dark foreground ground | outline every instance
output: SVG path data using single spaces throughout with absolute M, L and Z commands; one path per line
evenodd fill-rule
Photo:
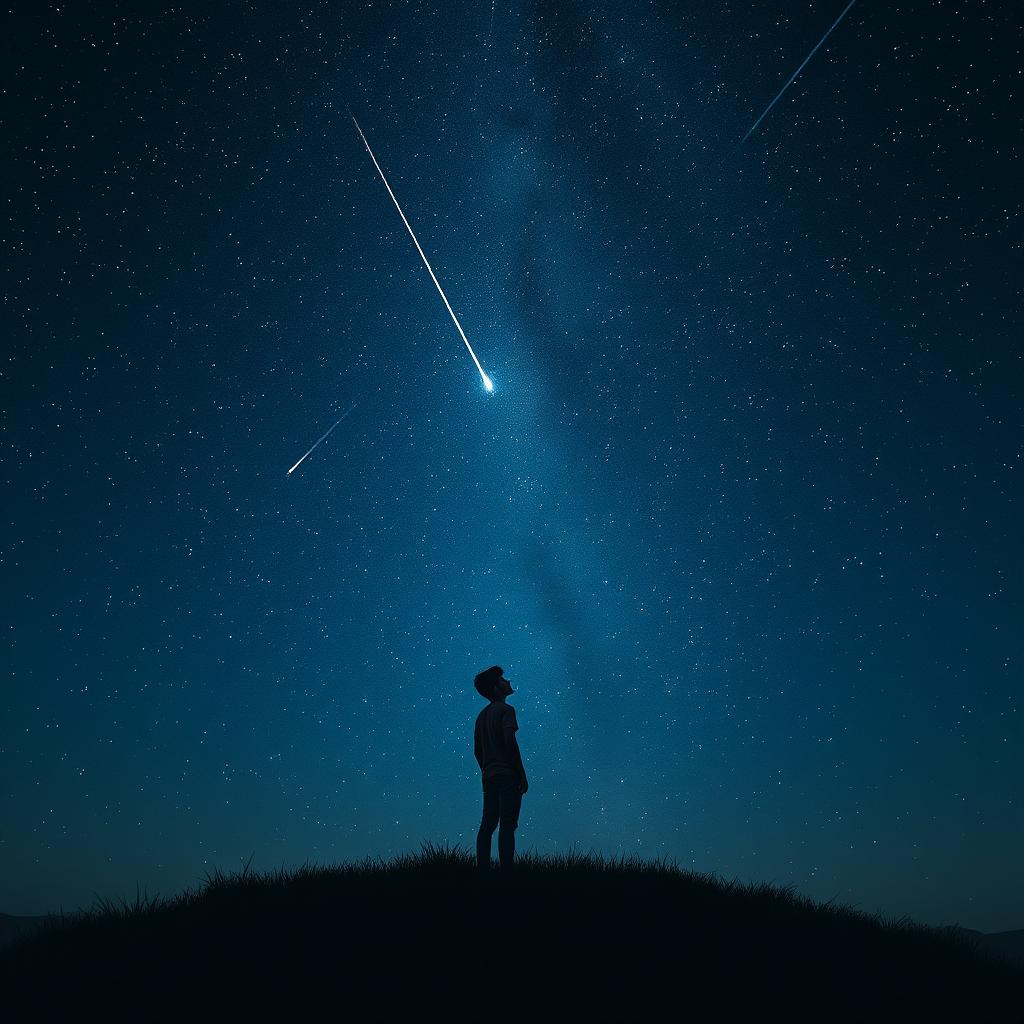
M 214 875 L 201 889 L 164 902 L 139 900 L 134 907 L 106 905 L 18 944 L 0 956 L 0 1017 L 8 1020 L 201 1021 L 654 1021 L 1024 1021 L 1024 969 L 989 957 L 964 936 L 818 905 L 775 887 L 733 885 L 656 862 L 606 861 L 594 856 L 523 857 L 513 881 L 477 879 L 469 852 L 425 847 L 421 855 L 338 867 L 307 867 L 293 873 Z

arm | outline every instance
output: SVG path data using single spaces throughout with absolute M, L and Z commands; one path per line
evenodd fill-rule
M 504 733 L 507 747 L 511 753 L 515 761 L 520 778 L 520 792 L 525 793 L 528 788 L 528 784 L 524 766 L 522 760 L 521 752 L 516 739 L 514 729 L 506 729 Z
M 483 753 L 479 735 L 479 733 L 475 731 L 474 744 L 474 754 L 482 772 L 484 767 L 483 760 Z

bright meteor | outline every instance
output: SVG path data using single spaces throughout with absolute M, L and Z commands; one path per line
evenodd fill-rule
M 400 216 L 412 239 L 421 258 L 445 304 L 447 309 L 479 372 L 485 388 L 488 392 L 493 391 L 493 383 L 483 369 L 467 338 L 465 333 L 434 273 L 434 272 L 397 200 L 356 119 L 352 114 L 352 119 L 359 134 Z
M 289 469 L 287 475 L 291 475 L 298 467 L 333 431 L 354 409 L 357 403 L 353 403 L 351 407 L 323 434 L 305 454 Z

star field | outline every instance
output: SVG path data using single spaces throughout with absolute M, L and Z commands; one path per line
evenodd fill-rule
M 472 675 L 497 662 L 512 681 L 529 788 L 520 819 L 518 848 L 664 857 L 696 870 L 783 884 L 873 912 L 994 931 L 1024 926 L 1016 854 L 1023 844 L 1021 440 L 1020 55 L 1009 4 L 857 3 L 746 143 L 742 137 L 841 10 L 841 3 L 464 4 L 15 5 L 5 80 L 4 337 L 2 422 L 4 683 L 0 711 L 0 910 L 23 915 L 194 885 L 205 871 L 391 856 L 429 840 L 471 846 L 481 814 Z M 488 395 L 345 111 L 350 104 L 496 390 Z M 290 477 L 286 470 L 355 402 L 353 411 Z

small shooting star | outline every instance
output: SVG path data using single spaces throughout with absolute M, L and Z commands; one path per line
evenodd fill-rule
M 287 475 L 290 476 L 298 467 L 334 430 L 354 409 L 357 403 L 353 403 L 351 407 L 322 435 L 304 455 L 289 469 Z
M 817 51 L 825 42 L 855 4 L 857 0 L 850 0 L 847 5 L 839 16 L 811 51 L 748 131 L 739 145 L 745 143 L 776 104 L 785 92 L 795 80 Z
M 493 383 L 483 369 L 467 338 L 465 333 L 444 292 L 425 254 L 400 206 L 396 197 L 368 143 L 366 138 L 354 116 L 349 112 L 358 133 L 391 197 L 398 212 L 414 243 L 419 254 L 444 302 L 447 309 L 478 370 L 485 388 L 489 392 L 493 391 Z

